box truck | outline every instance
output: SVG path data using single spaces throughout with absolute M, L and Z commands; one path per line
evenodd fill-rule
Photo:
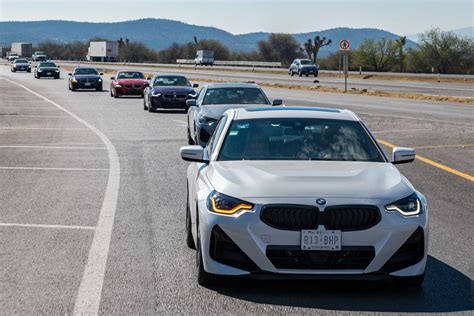
M 114 41 L 94 41 L 89 43 L 90 44 L 86 58 L 88 61 L 105 62 L 112 62 L 117 61 L 118 57 L 118 42 Z
M 197 65 L 208 65 L 212 66 L 214 62 L 214 51 L 210 50 L 198 50 L 196 54 L 195 63 Z
M 32 43 L 12 43 L 11 50 L 12 53 L 16 53 L 18 56 L 26 58 L 30 58 L 32 55 Z

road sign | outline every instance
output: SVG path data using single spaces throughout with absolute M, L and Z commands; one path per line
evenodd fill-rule
M 343 39 L 339 41 L 339 47 L 341 51 L 349 51 L 350 49 L 350 44 L 349 40 Z

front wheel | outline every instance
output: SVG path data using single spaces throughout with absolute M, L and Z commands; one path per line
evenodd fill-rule
M 206 272 L 203 265 L 202 251 L 201 244 L 199 229 L 198 216 L 197 219 L 197 241 L 196 260 L 197 280 L 199 285 L 203 286 L 207 286 L 214 285 L 218 283 L 218 279 L 216 275 Z
M 191 137 L 189 128 L 187 128 L 187 134 L 188 144 L 191 145 L 195 145 L 195 143 L 192 137 Z
M 144 97 L 143 102 L 143 110 L 146 110 L 144 111 L 148 110 L 147 103 L 146 105 L 146 100 Z
M 96 87 L 96 91 L 103 91 L 103 88 L 102 87 L 98 87 L 97 89 Z
M 187 190 L 187 196 L 186 215 L 186 243 L 188 247 L 192 249 L 196 249 L 195 243 L 192 234 L 192 224 L 190 211 L 189 202 L 189 190 Z
M 298 73 L 299 77 L 302 77 L 303 74 L 300 70 Z

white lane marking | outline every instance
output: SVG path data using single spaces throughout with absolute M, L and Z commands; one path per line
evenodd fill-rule
M 61 229 L 70 229 L 89 230 L 93 230 L 96 228 L 92 226 L 87 226 L 67 225 L 57 225 L 37 224 L 32 224 L 12 223 L 0 223 L 0 227 L 17 227 L 36 228 L 40 228 Z
M 172 120 L 175 122 L 182 124 L 187 124 L 187 122 L 182 120 Z
M 0 106 L 0 109 L 46 109 L 57 110 L 49 106 Z
M 54 171 L 107 171 L 110 169 L 100 168 L 64 168 L 44 167 L 20 167 L 16 166 L 14 167 L 0 167 L 0 170 L 35 170 L 42 171 L 40 170 L 49 171 L 47 170 Z
M 104 150 L 108 149 L 106 147 L 76 146 L 60 146 L 30 145 L 0 145 L 0 148 L 15 148 L 36 149 L 75 149 L 96 150 Z
M 7 117 L 24 118 L 22 117 L 29 118 L 66 118 L 71 119 L 71 117 L 66 115 L 58 116 L 51 115 L 53 116 L 45 115 L 31 115 L 13 114 L 0 114 L 0 117 Z
M 22 144 L 22 146 L 58 146 L 69 145 L 73 146 L 88 145 L 95 145 L 95 146 L 99 145 L 103 145 L 103 143 L 90 142 L 76 143 L 64 143 L 60 142 L 62 143 L 46 143 L 28 144 Z M 11 146 L 7 143 L 6 143 L 1 146 Z M 87 148 L 89 147 L 85 146 L 83 146 Z M 105 147 L 100 147 L 103 148 L 107 148 Z
M 75 114 L 49 99 L 39 94 L 23 85 L 8 79 L 4 78 L 6 80 L 21 87 L 70 115 L 95 133 L 107 147 L 109 159 L 109 170 L 108 181 L 103 201 L 88 258 L 74 306 L 73 314 L 87 314 L 94 315 L 98 314 L 106 266 L 113 227 L 118 197 L 120 182 L 120 164 L 118 155 L 114 146 L 104 133 Z
M 87 128 L 56 128 L 30 127 L 31 128 L 25 127 L 0 127 L 0 130 L 90 130 Z

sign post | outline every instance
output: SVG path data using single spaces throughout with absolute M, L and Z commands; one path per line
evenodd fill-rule
M 348 56 L 348 52 L 350 49 L 350 44 L 349 40 L 343 39 L 339 41 L 339 47 L 341 54 L 342 52 L 343 60 L 344 82 L 344 91 L 347 92 L 347 88 L 348 70 L 348 62 L 349 64 Z

